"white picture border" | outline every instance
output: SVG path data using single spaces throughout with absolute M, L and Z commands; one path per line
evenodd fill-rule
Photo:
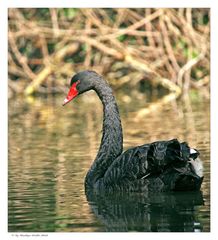
M 0 180 L 0 199 L 1 203 L 0 220 L 0 235 L 2 240 L 20 238 L 37 239 L 41 238 L 54 240 L 59 239 L 63 240 L 68 239 L 91 239 L 96 240 L 101 239 L 121 238 L 126 240 L 134 238 L 154 240 L 152 239 L 182 240 L 186 239 L 197 240 L 205 239 L 210 240 L 218 239 L 217 235 L 218 231 L 217 218 L 218 214 L 217 209 L 217 202 L 216 171 L 218 171 L 218 159 L 215 158 L 218 156 L 217 137 L 218 133 L 217 129 L 218 123 L 218 83 L 218 23 L 218 7 L 215 0 L 184 0 L 180 1 L 170 0 L 151 0 L 147 1 L 143 0 L 115 0 L 104 1 L 100 0 L 85 1 L 83 0 L 76 2 L 68 0 L 16 0 L 2 0 L 0 3 L 0 53 L 1 53 L 0 60 L 1 73 L 0 76 L 0 127 L 0 151 L 1 155 Z M 178 8 L 182 7 L 187 8 L 211 8 L 211 232 L 209 233 L 44 233 L 28 233 L 25 237 L 25 233 L 17 233 L 15 234 L 8 232 L 8 211 L 7 183 L 8 159 L 8 99 L 7 95 L 8 89 L 7 81 L 8 77 L 8 38 L 7 34 L 8 22 L 7 20 L 8 8 L 18 8 L 16 7 L 31 8 L 51 7 L 82 8 L 88 7 L 93 8 L 107 7 L 122 8 L 160 8 L 164 7 L 171 8 Z

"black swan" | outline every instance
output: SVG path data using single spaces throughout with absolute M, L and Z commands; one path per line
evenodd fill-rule
M 129 149 L 122 153 L 123 149 L 123 138 L 121 122 L 117 104 L 111 88 L 105 80 L 94 71 L 82 71 L 73 76 L 71 80 L 71 86 L 67 96 L 64 101 L 63 105 L 67 104 L 78 95 L 90 90 L 94 90 L 97 94 L 102 102 L 103 106 L 103 134 L 99 150 L 95 159 L 85 178 L 85 188 L 93 190 L 97 192 L 112 192 L 117 191 L 122 192 L 161 191 L 191 191 L 200 189 L 203 178 L 203 169 L 202 164 L 199 158 L 199 152 L 195 149 L 190 148 L 186 142 L 180 143 L 176 138 L 168 141 L 157 141 L 152 143 L 146 144 Z

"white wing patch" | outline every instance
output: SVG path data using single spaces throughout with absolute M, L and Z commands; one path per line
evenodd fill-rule
M 200 177 L 203 177 L 203 164 L 201 160 L 199 159 L 201 158 L 196 158 L 194 161 L 191 157 L 189 162 L 192 164 L 192 165 L 194 169 L 196 174 Z
M 193 154 L 198 152 L 194 149 L 190 148 L 190 154 Z

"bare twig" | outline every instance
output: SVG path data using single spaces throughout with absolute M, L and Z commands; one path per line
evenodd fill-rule
M 29 77 L 30 79 L 34 79 L 35 78 L 35 74 L 32 71 L 28 65 L 28 61 L 26 57 L 20 53 L 20 52 L 14 39 L 13 35 L 9 30 L 9 42 L 12 49 L 13 49 L 13 53 L 15 54 L 17 60 L 23 68 Z
M 180 70 L 178 74 L 178 82 L 181 86 L 182 79 L 184 74 L 188 71 L 196 64 L 201 60 L 204 58 L 206 51 L 207 50 L 205 46 L 204 48 L 200 54 L 195 58 L 190 59 Z

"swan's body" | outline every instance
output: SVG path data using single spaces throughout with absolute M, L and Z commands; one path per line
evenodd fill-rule
M 96 158 L 86 176 L 85 181 L 86 189 L 93 189 L 97 191 L 111 192 L 116 191 L 144 191 L 189 190 L 199 190 L 203 179 L 202 170 L 202 162 L 198 159 L 199 153 L 196 149 L 191 149 L 185 142 L 181 143 L 176 139 L 168 141 L 158 141 L 129 149 L 123 153 L 123 139 L 122 128 L 117 104 L 113 95 L 112 90 L 105 80 L 95 72 L 91 71 L 84 71 L 75 75 L 71 81 L 71 87 L 67 97 L 63 103 L 66 104 L 79 94 L 91 90 L 95 90 L 103 104 L 103 108 L 104 114 L 103 119 L 103 134 L 100 147 Z

